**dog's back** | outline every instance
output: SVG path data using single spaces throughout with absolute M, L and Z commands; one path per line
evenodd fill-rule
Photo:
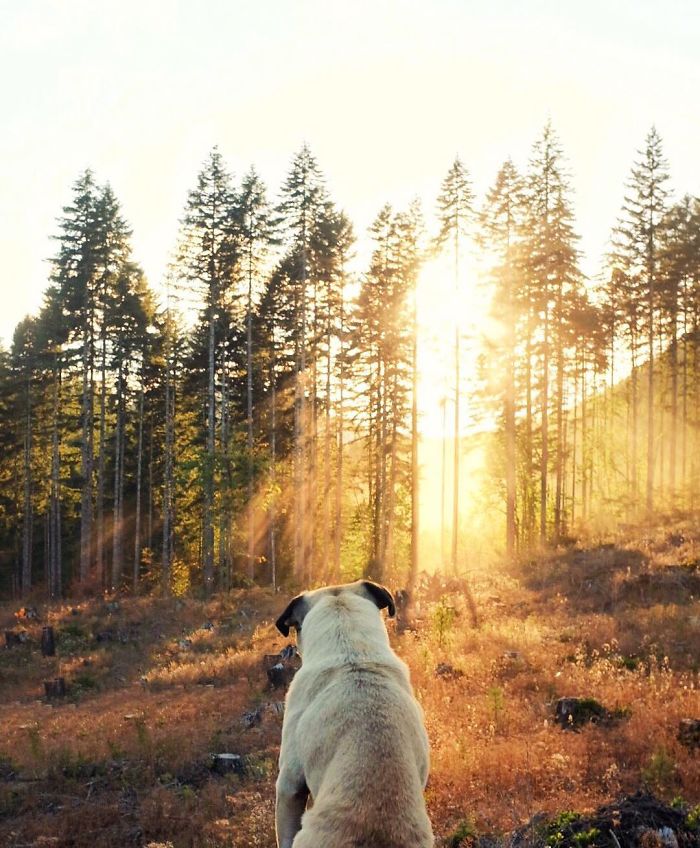
M 434 842 L 422 795 L 428 772 L 428 745 L 420 708 L 411 691 L 408 669 L 391 650 L 383 623 L 362 597 L 341 595 L 322 599 L 305 618 L 303 629 L 303 664 L 290 689 L 282 746 L 298 761 L 314 803 L 304 814 L 293 848 L 429 848 Z

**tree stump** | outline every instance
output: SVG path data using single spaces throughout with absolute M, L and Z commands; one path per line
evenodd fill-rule
M 26 642 L 28 638 L 26 631 L 21 631 L 17 632 L 13 631 L 5 631 L 5 639 L 6 647 L 9 648 L 20 645 Z
M 279 654 L 271 655 L 264 655 L 263 661 L 270 686 L 274 689 L 287 687 L 301 666 L 301 659 L 297 651 L 295 646 L 290 644 L 283 648 Z
M 700 748 L 700 719 L 682 719 L 679 724 L 677 737 L 679 742 L 691 750 Z
M 563 729 L 577 729 L 588 722 L 595 723 L 610 718 L 610 714 L 603 705 L 591 698 L 565 697 L 558 700 L 555 707 L 555 718 Z
M 223 753 L 214 755 L 213 754 L 212 770 L 221 775 L 233 773 L 241 776 L 245 774 L 245 763 L 244 759 L 241 755 L 228 753 Z
M 267 669 L 267 675 L 270 686 L 274 689 L 287 687 L 295 675 L 296 669 L 288 668 L 283 662 L 280 662 Z
M 64 697 L 66 694 L 66 688 L 65 679 L 62 677 L 57 677 L 52 680 L 44 681 L 45 694 L 48 699 L 52 699 Z
M 53 627 L 47 626 L 42 628 L 41 645 L 41 651 L 43 656 L 55 656 L 56 651 L 55 642 L 55 637 Z

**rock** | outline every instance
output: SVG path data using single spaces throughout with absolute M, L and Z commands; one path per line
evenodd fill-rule
M 678 741 L 686 747 L 692 750 L 700 747 L 700 719 L 692 719 L 689 718 L 680 720 L 677 737 Z

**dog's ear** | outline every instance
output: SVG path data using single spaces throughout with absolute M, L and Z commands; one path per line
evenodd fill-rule
M 292 626 L 300 629 L 304 617 L 307 611 L 307 606 L 304 599 L 303 593 L 293 598 L 283 612 L 275 622 L 277 628 L 286 638 L 289 634 L 289 631 Z
M 394 617 L 396 612 L 395 603 L 394 599 L 390 591 L 383 586 L 368 580 L 362 580 L 362 587 L 366 590 L 370 597 L 379 609 L 388 608 L 388 613 L 389 617 Z

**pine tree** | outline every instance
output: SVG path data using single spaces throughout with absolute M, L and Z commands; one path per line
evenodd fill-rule
M 628 184 L 621 217 L 614 234 L 614 248 L 617 265 L 634 279 L 633 303 L 629 306 L 641 328 L 646 331 L 647 357 L 647 442 L 645 503 L 647 512 L 652 512 L 654 499 L 655 437 L 654 417 L 655 365 L 655 345 L 659 306 L 658 269 L 662 232 L 662 221 L 665 213 L 668 191 L 666 184 L 669 178 L 668 165 L 663 156 L 662 141 L 653 126 L 646 138 L 644 149 L 638 152 L 639 158 L 633 166 Z
M 523 215 L 523 182 L 509 158 L 499 171 L 492 189 L 488 192 L 485 203 L 480 215 L 480 242 L 495 258 L 495 264 L 490 270 L 490 276 L 494 289 L 494 303 L 503 325 L 502 366 L 505 382 L 502 392 L 502 412 L 505 437 L 506 515 L 506 551 L 509 559 L 515 555 L 517 537 L 516 508 L 517 487 L 516 422 L 516 391 L 515 380 L 518 325 L 520 321 L 517 286 L 518 240 Z
M 218 149 L 214 148 L 198 176 L 196 187 L 189 193 L 183 220 L 177 263 L 178 274 L 204 301 L 202 319 L 207 329 L 206 438 L 206 447 L 202 464 L 203 506 L 203 537 L 202 552 L 204 585 L 207 596 L 213 591 L 215 574 L 214 560 L 215 552 L 214 485 L 216 470 L 216 380 L 221 341 L 216 338 L 216 326 L 223 319 L 227 302 L 238 273 L 239 251 L 236 199 L 231 180 Z
M 534 333 L 539 346 L 541 363 L 539 393 L 541 450 L 540 454 L 539 533 L 540 545 L 548 539 L 548 507 L 551 439 L 550 430 L 551 379 L 552 361 L 556 371 L 554 399 L 556 410 L 554 536 L 558 536 L 562 529 L 564 383 L 566 359 L 566 340 L 570 295 L 580 287 L 581 276 L 578 266 L 577 237 L 573 230 L 573 213 L 569 197 L 570 191 L 561 148 L 552 126 L 548 123 L 533 148 L 526 180 L 526 208 L 523 231 L 523 272 L 526 278 Z
M 82 369 L 81 384 L 81 453 L 80 462 L 81 484 L 81 506 L 79 579 L 83 582 L 88 579 L 93 555 L 93 486 L 94 458 L 93 443 L 96 298 L 100 267 L 99 262 L 100 249 L 99 192 L 92 173 L 88 170 L 74 183 L 72 204 L 64 208 L 64 217 L 59 219 L 60 233 L 56 238 L 60 241 L 59 252 L 54 261 L 54 279 L 67 312 L 72 316 L 72 335 L 81 345 Z
M 309 289 L 315 292 L 318 279 L 314 266 L 315 248 L 319 243 L 319 229 L 328 218 L 330 210 L 322 175 L 318 165 L 308 146 L 304 145 L 294 159 L 282 189 L 280 202 L 277 208 L 284 236 L 284 244 L 288 257 L 289 281 L 294 288 L 294 324 L 292 332 L 295 355 L 294 378 L 295 399 L 294 404 L 294 573 L 306 582 L 310 578 L 313 565 L 313 515 L 316 468 L 311 464 L 311 439 L 316 423 L 309 414 L 309 399 L 312 403 L 311 414 L 315 413 L 315 362 L 311 361 L 310 350 L 315 346 L 315 339 L 310 336 L 314 317 Z
M 245 323 L 246 329 L 246 407 L 248 523 L 247 538 L 247 568 L 249 577 L 254 577 L 255 547 L 254 470 L 253 371 L 253 333 L 254 289 L 259 286 L 264 262 L 270 246 L 275 241 L 274 228 L 271 211 L 266 198 L 266 187 L 252 167 L 243 180 L 237 200 L 241 256 L 246 287 Z
M 435 250 L 450 250 L 452 254 L 454 275 L 455 319 L 454 342 L 454 442 L 453 465 L 453 508 L 451 561 L 453 572 L 457 571 L 458 563 L 460 460 L 460 370 L 461 358 L 460 345 L 461 329 L 458 311 L 459 295 L 461 280 L 460 262 L 464 252 L 464 240 L 468 237 L 472 221 L 474 196 L 468 172 L 457 156 L 444 180 L 437 200 L 440 231 L 435 240 Z

